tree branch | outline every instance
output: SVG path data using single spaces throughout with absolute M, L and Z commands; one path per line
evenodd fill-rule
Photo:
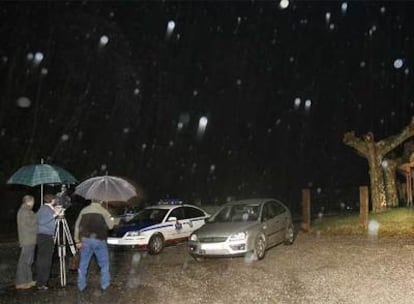
M 376 143 L 377 149 L 378 154 L 383 156 L 398 146 L 406 140 L 411 137 L 414 136 L 414 119 L 413 117 L 410 124 L 402 130 L 399 134 L 392 136 L 391 136 Z
M 355 149 L 362 156 L 367 158 L 368 156 L 368 152 L 367 145 L 366 141 L 358 137 L 356 137 L 354 131 L 350 131 L 345 133 L 343 139 L 343 143 Z

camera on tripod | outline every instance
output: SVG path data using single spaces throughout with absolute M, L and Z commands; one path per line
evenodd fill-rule
M 56 207 L 60 208 L 63 210 L 65 210 L 71 206 L 71 197 L 67 194 L 67 190 L 65 185 L 62 185 L 61 190 L 60 192 L 56 194 L 56 198 L 55 203 L 56 203 Z
M 76 248 L 72 238 L 68 224 L 64 215 L 65 210 L 71 206 L 71 199 L 67 192 L 66 185 L 62 185 L 60 192 L 56 194 L 55 203 L 55 208 L 58 212 L 58 215 L 56 219 L 54 240 L 58 247 L 58 253 L 60 264 L 60 271 L 61 285 L 62 287 L 66 285 L 66 245 L 68 245 L 71 251 L 73 256 L 76 254 Z

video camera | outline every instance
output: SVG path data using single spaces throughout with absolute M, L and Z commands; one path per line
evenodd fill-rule
M 60 192 L 56 194 L 56 199 L 55 201 L 57 206 L 61 207 L 62 209 L 66 209 L 70 207 L 72 203 L 71 202 L 71 197 L 67 194 L 67 190 L 65 185 L 62 185 L 61 190 Z

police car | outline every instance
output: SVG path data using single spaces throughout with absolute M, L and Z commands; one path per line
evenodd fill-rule
M 182 241 L 186 241 L 191 233 L 202 226 L 210 215 L 200 208 L 192 205 L 184 204 L 180 200 L 174 199 L 162 200 L 156 205 L 147 207 L 135 215 L 135 217 L 126 223 L 118 225 L 113 231 L 112 236 L 107 239 L 108 244 L 112 246 L 127 246 L 147 249 L 150 254 L 157 254 L 161 252 L 165 245 Z

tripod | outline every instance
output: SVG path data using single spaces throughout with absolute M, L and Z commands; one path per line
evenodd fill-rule
M 66 286 L 66 259 L 65 261 L 66 253 L 66 246 L 68 244 L 73 256 L 76 254 L 76 250 L 69 228 L 68 224 L 64 216 L 62 215 L 57 217 L 55 227 L 55 233 L 54 240 L 56 245 L 57 243 L 60 268 L 60 273 L 61 285 L 62 287 Z

